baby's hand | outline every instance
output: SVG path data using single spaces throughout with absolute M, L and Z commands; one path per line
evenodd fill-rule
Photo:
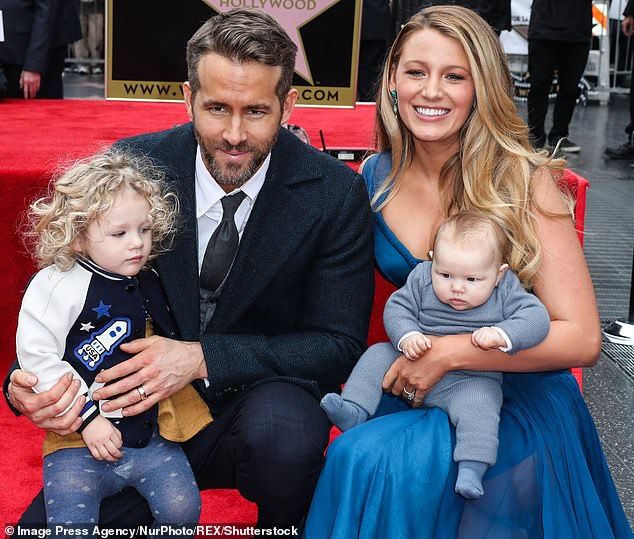
M 472 344 L 477 347 L 486 350 L 503 347 L 507 347 L 507 343 L 500 333 L 491 327 L 483 327 L 472 333 Z
M 421 357 L 425 351 L 431 348 L 431 342 L 424 334 L 414 334 L 406 339 L 401 348 L 405 357 L 410 360 L 415 360 Z
M 98 416 L 90 422 L 81 433 L 84 442 L 90 451 L 93 457 L 98 460 L 105 460 L 110 462 L 114 462 L 124 455 L 119 450 L 122 446 L 122 439 L 120 431 L 107 419 L 102 416 Z

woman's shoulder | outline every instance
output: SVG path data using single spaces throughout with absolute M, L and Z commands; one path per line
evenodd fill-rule
M 537 209 L 548 214 L 561 215 L 571 213 L 571 208 L 567 207 L 566 189 L 563 177 L 563 172 L 553 171 L 543 166 L 535 169 L 532 178 L 532 182 L 533 202 Z

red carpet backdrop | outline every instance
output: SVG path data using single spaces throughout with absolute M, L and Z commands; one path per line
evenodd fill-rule
M 62 165 L 100 150 L 120 138 L 146 132 L 163 130 L 188 121 L 184 104 L 98 101 L 38 101 L 0 100 L 0 228 L 3 232 L 3 265 L 5 269 L 0 297 L 0 312 L 3 323 L 0 327 L 0 372 L 2 379 L 15 356 L 15 332 L 19 307 L 23 290 L 35 267 L 22 245 L 17 231 L 26 204 L 45 190 L 52 173 Z M 14 523 L 41 487 L 41 441 L 44 435 L 25 419 L 14 417 L 1 397 L 0 402 L 0 428 L 3 435 L 0 439 L 0 524 Z M 329 147 L 373 147 L 374 106 L 361 106 L 354 109 L 297 109 L 290 122 L 303 126 L 315 146 L 321 147 L 319 132 L 320 128 Z M 244 500 L 234 491 L 209 491 L 204 496 L 204 506 L 201 523 L 253 523 L 256 514 L 254 505 Z M 381 325 L 379 316 L 374 322 Z

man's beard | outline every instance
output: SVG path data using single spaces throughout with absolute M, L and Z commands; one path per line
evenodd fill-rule
M 268 140 L 260 146 L 255 146 L 244 142 L 234 146 L 224 142 L 218 144 L 204 140 L 197 129 L 194 128 L 195 136 L 200 148 L 202 159 L 211 175 L 218 184 L 235 187 L 240 187 L 250 179 L 255 174 L 270 152 L 277 139 L 278 131 Z M 223 168 L 220 166 L 213 156 L 214 152 L 219 150 L 225 152 L 237 151 L 238 152 L 251 152 L 251 158 L 243 169 L 241 165 L 230 163 Z

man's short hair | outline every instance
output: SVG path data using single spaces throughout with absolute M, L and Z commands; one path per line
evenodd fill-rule
M 236 9 L 210 17 L 187 42 L 187 60 L 188 80 L 194 97 L 200 87 L 198 67 L 201 58 L 208 53 L 216 53 L 237 63 L 254 62 L 274 67 L 279 66 L 283 69 L 276 89 L 276 93 L 282 105 L 291 87 L 295 64 L 297 47 L 277 21 L 269 14 L 253 9 Z

